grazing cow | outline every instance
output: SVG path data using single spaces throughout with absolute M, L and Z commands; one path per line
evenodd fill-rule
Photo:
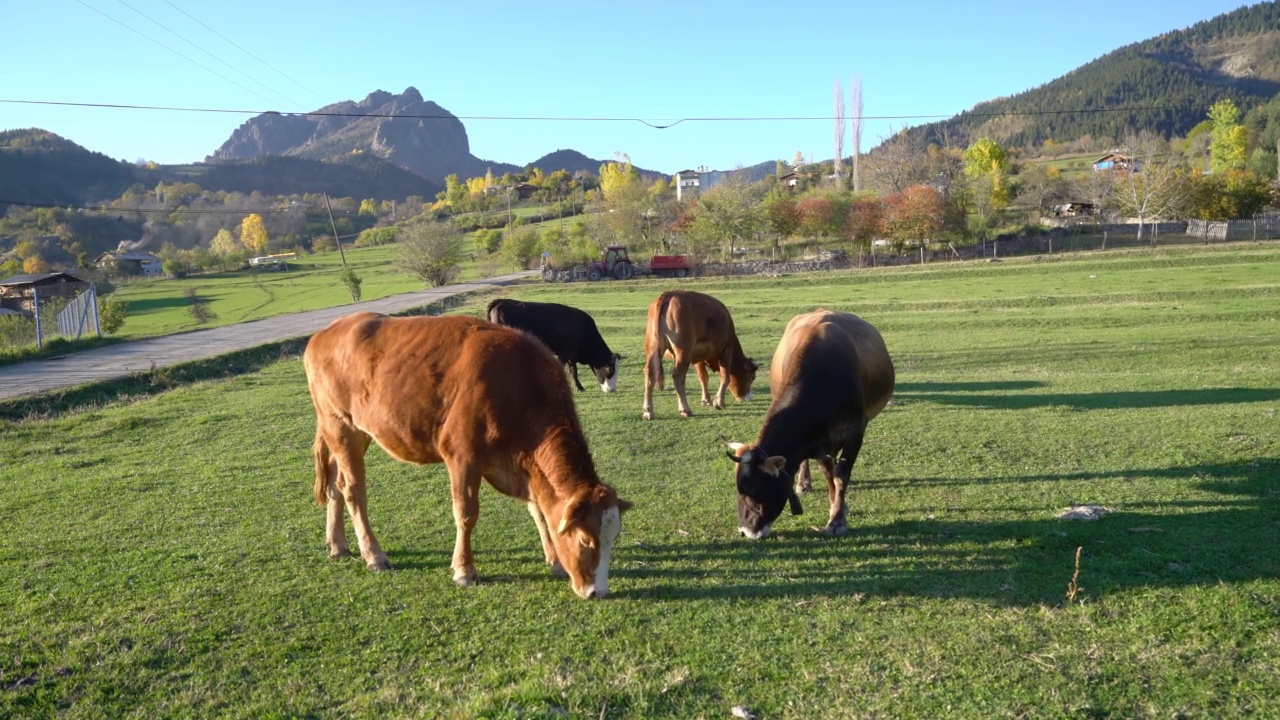
M 788 501 L 794 515 L 801 511 L 791 483 L 800 465 L 810 457 L 818 460 L 827 478 L 830 511 L 825 533 L 836 535 L 847 532 L 845 495 L 868 423 L 886 407 L 895 386 L 895 370 L 882 337 L 872 325 L 850 313 L 820 310 L 794 317 L 788 324 L 771 362 L 770 375 L 772 402 L 758 436 L 752 445 L 730 443 L 730 456 L 737 464 L 735 478 L 738 495 L 737 510 L 740 532 L 753 539 L 764 538 Z
M 723 409 L 726 386 L 739 401 L 749 401 L 758 366 L 743 353 L 732 319 L 726 306 L 715 298 L 705 294 L 689 291 L 666 291 L 649 305 L 645 338 L 645 370 L 643 404 L 643 419 L 653 419 L 653 388 L 664 389 L 663 355 L 670 355 L 674 361 L 672 373 L 681 417 L 691 417 L 692 413 L 686 397 L 685 382 L 689 366 L 694 364 L 701 387 L 702 405 Z M 708 368 L 720 372 L 720 382 L 714 404 L 708 393 Z
M 621 356 L 611 351 L 601 336 L 592 317 L 580 309 L 556 303 L 523 302 L 510 299 L 497 299 L 488 304 L 487 315 L 489 321 L 529 332 L 547 345 L 566 367 L 579 391 L 585 390 L 578 378 L 577 365 L 581 363 L 591 367 L 603 391 L 609 393 L 616 389 L 616 374 Z
M 454 582 L 467 587 L 477 580 L 470 540 L 477 515 L 481 478 L 499 491 L 525 503 L 537 526 L 546 558 L 555 574 L 568 574 L 574 592 L 582 598 L 601 597 L 608 591 L 608 562 L 620 528 L 620 515 L 631 505 L 598 479 L 561 367 L 546 347 L 526 334 L 472 317 L 393 317 L 363 312 L 337 319 L 309 341 L 303 360 L 318 421 L 314 447 L 316 501 L 327 506 L 326 540 L 331 557 L 350 555 L 343 522 L 344 502 L 356 533 L 361 556 L 371 570 L 389 569 L 387 558 L 374 536 L 367 516 L 364 455 L 372 439 L 397 460 L 419 464 L 443 462 L 448 469 L 457 534 L 452 563 Z

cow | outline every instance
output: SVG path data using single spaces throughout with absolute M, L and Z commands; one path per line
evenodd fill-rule
M 470 544 L 482 478 L 502 493 L 524 502 L 538 529 L 545 556 L 554 574 L 569 577 L 573 591 L 582 598 L 603 597 L 608 591 L 608 563 L 621 526 L 621 514 L 632 505 L 599 479 L 558 361 L 543 344 L 524 333 L 472 317 L 394 317 L 362 312 L 339 318 L 311 338 L 304 353 L 304 365 L 317 420 L 313 449 L 316 502 L 327 507 L 326 541 L 331 558 L 350 555 L 343 522 L 344 503 L 355 531 L 361 557 L 371 571 L 391 569 L 386 555 L 373 535 L 367 513 L 365 453 L 372 440 L 399 461 L 417 464 L 444 463 L 448 470 L 457 535 L 451 566 L 455 583 L 466 587 L 478 581 Z
M 566 367 L 578 391 L 585 390 L 578 378 L 577 364 L 584 364 L 591 367 L 603 391 L 609 393 L 616 391 L 616 375 L 621 356 L 611 351 L 601 336 L 593 318 L 583 310 L 565 305 L 553 303 L 525 302 L 509 299 L 495 299 L 486 307 L 489 321 L 529 332 L 547 345 Z
M 894 389 L 895 370 L 882 336 L 871 324 L 852 314 L 821 309 L 795 317 L 789 322 L 773 356 L 770 371 L 772 401 L 757 439 L 752 444 L 730 443 L 729 457 L 736 463 L 735 474 L 739 531 L 752 540 L 767 537 L 784 506 L 790 504 L 793 515 L 802 512 L 791 482 L 802 462 L 816 458 L 827 476 L 830 511 L 825 533 L 838 536 L 847 532 L 845 497 L 853 466 L 860 452 L 868 423 L 886 407 Z
M 692 413 L 686 397 L 685 382 L 689 366 L 694 364 L 701 387 L 702 405 L 723 409 L 726 386 L 739 401 L 750 401 L 752 385 L 756 377 L 757 365 L 742 350 L 731 315 L 724 304 L 712 296 L 692 291 L 666 291 L 653 301 L 648 309 L 645 337 L 645 369 L 643 403 L 643 419 L 653 419 L 653 388 L 664 389 L 663 361 L 665 355 L 670 355 L 674 362 L 672 373 L 681 417 L 691 417 Z M 708 368 L 720 372 L 720 382 L 714 403 L 708 393 Z

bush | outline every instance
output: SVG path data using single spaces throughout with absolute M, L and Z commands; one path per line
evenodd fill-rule
M 399 251 L 396 263 L 398 268 L 424 281 L 432 286 L 440 286 L 448 284 L 456 278 L 464 253 L 462 238 L 450 224 L 431 221 L 419 221 L 402 226 L 399 235 Z
M 108 297 L 99 301 L 98 306 L 100 328 L 103 333 L 109 335 L 113 334 L 123 326 L 128 314 L 128 303 L 115 297 Z

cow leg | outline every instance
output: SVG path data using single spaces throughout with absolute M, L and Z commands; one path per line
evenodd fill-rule
M 577 364 L 573 362 L 566 362 L 565 365 L 569 372 L 578 391 L 583 391 L 586 389 L 580 384 L 577 368 Z
M 662 353 L 658 351 L 651 354 L 646 357 L 643 388 L 642 415 L 644 420 L 653 420 L 653 393 L 655 384 L 661 385 L 660 381 L 662 374 Z
M 313 445 L 313 457 L 316 480 L 315 494 L 318 502 L 323 498 L 326 508 L 326 519 L 325 540 L 330 557 L 336 559 L 350 555 L 343 522 L 343 496 L 339 486 L 340 475 L 337 464 L 331 453 L 324 426 L 318 422 L 316 435 Z
M 720 380 L 714 404 L 715 409 L 725 409 L 725 396 L 730 380 L 730 365 L 726 363 L 721 363 L 719 372 L 720 376 Z M 704 383 L 704 397 L 706 392 Z
M 808 459 L 804 459 L 801 463 L 797 476 L 794 488 L 796 493 L 805 493 L 812 490 L 812 480 L 810 470 L 810 464 Z
M 385 554 L 373 533 L 367 510 L 365 453 L 370 441 L 369 436 L 354 428 L 346 427 L 340 431 L 341 440 L 329 444 L 338 473 L 336 487 L 330 490 L 328 508 L 328 522 L 341 530 L 341 512 L 335 508 L 338 492 L 344 501 L 354 529 L 361 556 L 370 571 L 390 570 L 391 567 Z M 332 555 L 335 544 L 340 548 L 345 545 L 345 538 L 340 541 L 331 534 L 329 540 Z
M 526 504 L 529 512 L 533 518 L 539 532 L 540 538 L 544 552 L 545 560 L 551 568 L 552 575 L 556 577 L 568 577 L 567 572 L 559 561 L 545 517 L 534 501 L 530 500 Z
M 712 401 L 708 389 L 709 376 L 707 367 L 705 363 L 695 363 L 695 368 L 701 388 L 701 404 L 704 406 L 712 406 Z
M 851 476 L 852 468 L 860 451 L 865 432 L 865 423 L 845 443 L 841 450 L 839 463 L 834 463 L 834 472 L 831 471 L 833 459 L 830 455 L 819 460 L 828 478 L 829 498 L 831 505 L 828 523 L 824 531 L 831 535 L 842 535 L 848 532 L 846 495 Z
M 672 377 L 678 401 L 679 412 L 682 417 L 692 417 L 693 413 L 687 401 L 686 384 L 689 362 L 681 355 L 677 355 L 672 372 Z M 705 398 L 705 384 L 703 392 Z
M 481 477 L 471 464 L 445 459 L 450 477 L 453 513 L 457 532 L 452 564 L 454 582 L 465 588 L 477 582 L 477 574 L 474 564 L 471 545 L 471 535 L 478 517 L 479 506 L 478 497 Z

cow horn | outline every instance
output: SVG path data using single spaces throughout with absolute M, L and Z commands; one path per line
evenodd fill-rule
M 741 458 L 733 453 L 732 451 L 726 450 L 726 456 L 734 462 L 737 463 L 741 463 Z

